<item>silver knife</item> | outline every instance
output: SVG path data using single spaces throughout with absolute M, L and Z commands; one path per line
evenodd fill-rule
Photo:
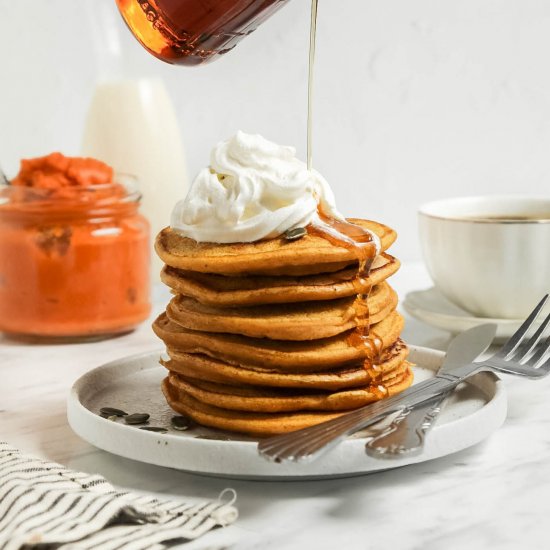
M 402 411 L 391 423 L 373 436 L 366 444 L 366 453 L 370 456 L 376 458 L 395 458 L 418 455 L 422 451 L 426 435 L 433 426 L 441 410 L 443 403 L 450 392 L 437 396 L 434 400 L 422 403 L 415 408 Z M 437 374 L 443 374 L 452 370 L 457 367 L 471 363 L 489 347 L 496 333 L 496 324 L 487 324 L 474 327 L 456 336 L 449 345 L 444 361 Z M 376 431 L 376 426 L 372 426 L 370 432 Z

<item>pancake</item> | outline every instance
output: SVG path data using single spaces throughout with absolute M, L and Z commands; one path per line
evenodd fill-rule
M 370 238 L 363 231 L 328 220 L 326 231 L 312 225 L 303 237 L 293 241 L 280 237 L 248 243 L 219 244 L 194 241 L 167 227 L 157 237 L 155 245 L 158 254 L 165 264 L 161 276 L 174 295 L 164 312 L 154 322 L 153 329 L 166 345 L 168 359 L 160 359 L 168 374 L 161 387 L 169 404 L 175 410 L 206 426 L 258 436 L 273 435 L 314 425 L 404 390 L 413 382 L 407 347 L 400 339 L 404 319 L 396 310 L 398 297 L 386 280 L 399 269 L 399 261 L 385 252 L 396 239 L 396 232 L 384 225 L 369 220 L 348 220 L 373 233 L 381 243 L 378 253 L 370 265 L 372 247 L 351 246 L 349 239 L 359 243 Z M 347 242 L 337 237 L 340 229 L 349 235 Z M 359 277 L 359 256 L 365 262 L 360 269 L 364 277 Z M 367 295 L 366 302 L 357 299 L 358 293 Z
M 281 276 L 277 277 L 259 276 L 228 276 L 180 270 L 166 265 L 161 273 L 161 280 L 176 293 L 191 297 L 204 304 L 219 307 L 244 306 L 281 303 L 289 303 L 336 299 L 356 295 L 358 291 L 366 293 L 374 286 L 384 281 L 399 269 L 400 262 L 388 254 L 381 254 L 374 260 L 369 276 L 363 280 L 363 285 L 358 287 L 353 281 L 356 277 L 357 267 L 349 267 L 329 274 L 325 273 L 299 277 Z
M 294 275 L 304 275 L 339 271 L 349 265 L 357 265 L 357 258 L 352 250 L 334 245 L 324 238 L 308 234 L 297 240 L 289 241 L 282 237 L 249 243 L 241 243 L 221 244 L 195 241 L 185 237 L 170 228 L 164 228 L 157 237 L 155 247 L 158 255 L 165 264 L 178 269 L 226 275 L 253 274 Z M 381 253 L 389 248 L 396 238 L 396 233 L 388 227 L 373 221 L 353 219 L 349 221 L 375 233 L 381 241 Z
M 204 354 L 229 363 L 238 364 L 243 362 L 265 368 L 272 368 L 287 372 L 307 372 L 333 369 L 378 355 L 379 351 L 392 346 L 397 340 L 403 327 L 403 317 L 395 310 L 383 320 L 371 327 L 369 337 L 372 346 L 357 347 L 349 344 L 350 331 L 328 338 L 318 340 L 298 341 L 273 340 L 230 334 L 211 333 L 189 330 L 173 322 L 163 313 L 155 321 L 153 325 L 154 332 L 163 340 L 169 349 L 192 353 Z
M 355 296 L 336 300 L 301 303 L 254 306 L 243 308 L 219 308 L 202 304 L 192 298 L 176 296 L 171 301 L 166 310 L 167 318 L 185 328 L 197 331 L 238 334 L 250 337 L 292 341 L 311 340 L 325 338 L 339 334 L 357 326 L 355 307 Z M 387 317 L 397 307 L 397 295 L 385 281 L 374 288 L 367 300 L 370 322 L 375 324 Z
M 173 373 L 169 374 L 169 384 L 179 392 L 183 392 L 206 404 L 237 411 L 278 413 L 276 412 L 319 411 L 338 411 L 354 409 L 376 401 L 386 396 L 388 387 L 400 383 L 407 374 L 408 366 L 404 365 L 384 381 L 384 386 L 377 384 L 331 392 L 280 388 L 242 387 L 220 384 L 186 377 Z
M 169 405 L 180 414 L 185 414 L 200 424 L 214 428 L 260 436 L 269 436 L 305 428 L 337 417 L 342 413 L 325 411 L 269 413 L 236 411 L 210 405 L 199 400 L 190 395 L 186 390 L 171 383 L 170 376 L 163 381 L 162 388 Z M 387 387 L 388 396 L 394 395 L 402 391 L 411 385 L 413 379 L 413 375 L 408 363 L 403 376 Z
M 362 362 L 351 366 L 329 371 L 301 373 L 280 372 L 249 365 L 232 365 L 202 354 L 191 354 L 169 350 L 170 359 L 166 361 L 161 359 L 160 363 L 170 371 L 188 377 L 207 381 L 240 386 L 250 385 L 268 387 L 273 387 L 336 390 L 364 386 L 373 382 L 373 374 L 377 381 L 382 381 L 393 372 L 402 366 L 408 355 L 408 347 L 399 339 L 393 346 L 389 348 L 382 354 L 380 362 L 374 367 L 368 370 L 364 366 Z

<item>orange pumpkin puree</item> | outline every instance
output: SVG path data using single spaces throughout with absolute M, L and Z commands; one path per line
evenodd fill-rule
M 60 153 L 56 152 L 47 156 L 33 159 L 22 159 L 19 174 L 11 181 L 11 185 L 45 189 L 59 189 L 71 187 L 83 187 L 100 184 L 107 184 L 113 182 L 114 176 L 113 168 L 98 160 L 90 158 L 66 157 Z
M 95 159 L 66 157 L 59 153 L 53 153 L 45 157 L 23 160 L 18 174 L 9 185 L 0 189 L 0 331 L 17 334 L 62 337 L 78 337 L 125 332 L 147 318 L 150 310 L 149 295 L 149 229 L 147 221 L 138 211 L 139 195 L 117 182 L 111 167 Z

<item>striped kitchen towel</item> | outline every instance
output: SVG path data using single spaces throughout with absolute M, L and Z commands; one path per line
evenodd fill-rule
M 230 489 L 223 492 L 217 500 L 194 504 L 156 499 L 152 497 L 118 491 L 102 477 L 73 471 L 61 465 L 24 454 L 6 443 L 0 442 L 0 550 L 11 550 L 41 548 L 68 550 L 159 550 L 165 548 L 169 543 L 195 539 L 214 527 L 228 525 L 236 520 L 235 493 Z M 224 502 L 224 493 L 232 495 L 229 502 Z

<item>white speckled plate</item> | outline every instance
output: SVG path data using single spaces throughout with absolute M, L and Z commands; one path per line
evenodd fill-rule
M 503 384 L 492 374 L 479 374 L 458 389 L 448 401 L 420 456 L 397 459 L 373 459 L 365 454 L 364 447 L 368 434 L 356 435 L 311 464 L 277 464 L 266 461 L 257 454 L 255 439 L 200 427 L 181 433 L 170 428 L 170 419 L 175 414 L 166 403 L 160 389 L 160 384 L 167 371 L 157 363 L 161 350 L 142 355 L 124 358 L 94 369 L 83 376 L 74 384 L 68 400 L 68 417 L 70 425 L 77 434 L 95 446 L 126 458 L 201 474 L 251 479 L 260 478 L 280 479 L 336 477 L 363 474 L 437 458 L 476 444 L 488 436 L 502 424 L 506 415 L 506 398 Z M 149 426 L 169 427 L 168 433 L 162 434 L 144 431 L 135 426 L 126 425 L 123 420 L 112 421 L 99 417 L 99 409 L 105 406 L 119 408 L 129 412 L 145 412 L 151 415 Z M 420 381 L 432 376 L 441 364 L 444 354 L 431 349 L 411 346 L 410 360 L 415 363 L 415 380 Z
M 406 296 L 402 304 L 404 308 L 410 315 L 431 326 L 445 330 L 455 334 L 483 324 L 491 323 L 497 326 L 496 340 L 503 340 L 509 338 L 521 325 L 524 319 L 500 319 L 476 317 L 452 303 L 434 287 L 428 289 L 410 292 Z

